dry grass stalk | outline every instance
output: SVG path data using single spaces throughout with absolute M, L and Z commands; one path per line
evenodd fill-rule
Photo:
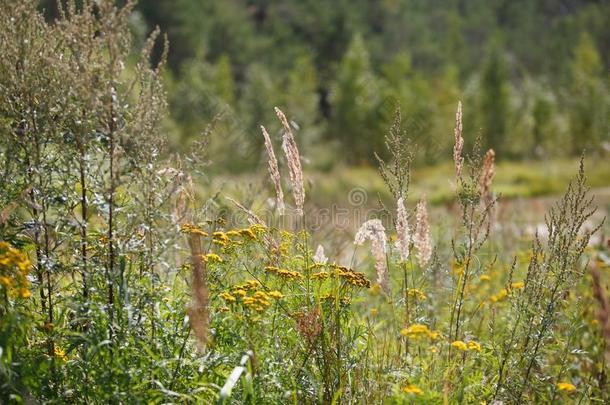
M 207 342 L 207 338 L 209 323 L 209 313 L 208 309 L 209 297 L 209 292 L 207 284 L 207 277 L 205 265 L 202 259 L 201 240 L 201 236 L 195 233 L 190 233 L 189 246 L 191 251 L 192 271 L 192 299 L 191 304 L 188 310 L 191 326 L 201 350 Z
M 284 198 L 278 164 L 273 148 L 272 142 L 268 133 L 264 126 L 261 126 L 261 130 L 263 134 L 266 148 L 269 157 L 268 164 L 268 170 L 275 187 L 276 195 L 276 207 L 280 215 L 284 214 L 285 205 L 284 204 Z
M 455 141 L 453 153 L 453 157 L 455 165 L 456 173 L 456 178 L 460 181 L 462 174 L 462 170 L 463 160 L 462 153 L 464 142 L 462 133 L 463 129 L 462 120 L 462 104 L 460 100 L 457 107 L 455 128 L 454 131 Z
M 408 258 L 411 239 L 410 230 L 408 222 L 408 217 L 402 196 L 397 200 L 397 211 L 396 226 L 397 236 L 396 247 L 399 252 L 401 260 L 405 262 Z
M 486 153 L 484 158 L 482 170 L 479 181 L 480 192 L 482 200 L 486 205 L 490 203 L 492 198 L 491 193 L 491 187 L 493 178 L 495 174 L 495 153 L 493 149 L 489 149 Z
M 386 260 L 386 252 L 387 240 L 384 227 L 379 219 L 372 219 L 362 224 L 355 237 L 354 243 L 357 245 L 362 245 L 367 239 L 371 241 L 371 252 L 375 260 L 375 267 L 377 275 L 377 282 L 386 293 L 390 294 L 389 281 L 389 277 Z
M 416 228 L 414 236 L 413 235 L 414 246 L 416 250 L 416 254 L 419 265 L 423 267 L 429 262 L 432 254 L 432 249 L 430 233 L 430 226 L 428 220 L 427 204 L 424 196 L 416 206 Z
M 593 294 L 598 303 L 599 307 L 597 311 L 597 319 L 602 332 L 602 335 L 605 341 L 605 350 L 606 364 L 610 363 L 610 299 L 606 294 L 603 287 L 602 287 L 599 270 L 596 265 L 592 265 L 591 272 L 593 283 Z
M 298 216 L 302 216 L 305 196 L 302 170 L 299 151 L 292 132 L 291 128 L 285 115 L 279 108 L 275 107 L 275 111 L 285 130 L 283 137 L 282 147 L 286 156 L 296 207 Z

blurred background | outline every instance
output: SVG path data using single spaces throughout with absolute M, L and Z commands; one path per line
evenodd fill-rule
M 139 0 L 131 19 L 137 47 L 156 26 L 169 36 L 170 47 L 166 81 L 170 113 L 164 124 L 174 151 L 187 151 L 209 123 L 214 125 L 209 151 L 213 161 L 211 172 L 240 175 L 265 167 L 266 158 L 259 126 L 263 123 L 278 140 L 280 127 L 272 108 L 279 105 L 298 128 L 297 136 L 307 171 L 314 177 L 320 173 L 323 188 L 324 173 L 333 172 L 334 189 L 339 178 L 376 188 L 374 152 L 388 156 L 383 143 L 396 107 L 401 106 L 404 128 L 417 147 L 415 167 L 424 168 L 419 177 L 432 183 L 435 175 L 444 188 L 450 167 L 455 111 L 458 99 L 464 103 L 464 131 L 468 149 L 479 136 L 484 149 L 493 147 L 506 177 L 502 191 L 519 195 L 562 191 L 565 178 L 577 171 L 573 161 L 585 149 L 592 159 L 601 159 L 589 172 L 595 186 L 610 184 L 610 170 L 604 159 L 610 152 L 610 2 L 575 0 L 268 0 Z M 41 2 L 50 17 L 54 14 L 53 0 Z M 435 197 L 434 184 L 427 187 Z

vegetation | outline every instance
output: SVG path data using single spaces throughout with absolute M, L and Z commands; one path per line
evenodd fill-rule
M 604 403 L 610 401 L 607 376 L 610 359 L 610 306 L 607 290 L 610 248 L 587 186 L 583 157 L 576 175 L 529 240 L 513 219 L 504 217 L 494 185 L 496 151 L 512 155 L 515 142 L 506 142 L 514 127 L 509 81 L 500 51 L 493 51 L 483 70 L 478 107 L 494 132 L 465 142 L 474 112 L 440 114 L 434 91 L 406 54 L 396 54 L 378 77 L 364 37 L 355 35 L 334 76 L 325 62 L 333 47 L 319 60 L 296 54 L 294 70 L 281 81 L 263 67 L 236 58 L 265 48 L 264 37 L 252 34 L 252 23 L 242 24 L 245 13 L 264 27 L 265 7 L 243 8 L 240 2 L 206 3 L 204 9 L 215 17 L 200 27 L 209 34 L 212 62 L 185 61 L 183 81 L 170 82 L 167 105 L 163 76 L 169 48 L 156 29 L 145 41 L 133 41 L 134 3 L 118 7 L 111 0 L 59 3 L 55 18 L 45 17 L 36 1 L 0 0 L 0 263 L 0 398 L 3 403 L 481 403 Z M 386 193 L 369 211 L 358 188 L 349 197 L 356 207 L 346 220 L 356 234 L 338 226 L 327 232 L 309 199 L 316 190 L 304 175 L 301 151 L 316 151 L 328 128 L 350 164 L 376 161 Z M 258 157 L 266 153 L 275 199 L 243 187 L 239 202 L 220 189 L 207 192 L 208 158 L 229 160 L 239 170 L 240 130 L 249 132 Z M 605 141 L 607 122 L 600 117 L 607 105 L 596 101 L 596 109 L 583 108 L 588 101 L 608 97 L 592 37 L 582 35 L 571 72 L 580 72 L 582 95 L 574 96 L 571 123 L 591 135 L 573 148 Z M 430 213 L 426 196 L 417 189 L 413 141 L 408 138 L 415 127 L 432 132 L 451 120 L 454 133 L 444 144 L 422 143 L 424 162 L 454 157 L 450 175 L 441 167 L 452 194 L 437 198 L 454 204 L 450 209 Z M 326 36 L 345 38 L 345 25 L 336 24 L 342 2 L 335 9 L 322 2 L 288 3 L 284 12 L 304 8 L 303 23 L 309 7 L 328 21 L 318 46 L 338 46 Z M 554 98 L 535 92 L 536 140 L 549 141 L 558 115 Z M 177 154 L 163 134 L 174 126 L 192 131 L 209 119 L 208 125 L 185 152 Z M 407 104 L 418 121 L 403 120 L 399 108 L 392 116 L 386 93 Z M 333 112 L 326 118 L 318 83 L 336 77 L 328 100 Z M 295 110 L 301 129 L 278 108 L 271 109 L 268 97 Z M 238 79 L 232 63 L 247 65 L 247 79 Z M 181 13 L 198 11 L 194 2 L 180 1 Z M 378 9 L 373 5 L 355 10 L 370 19 Z M 451 82 L 460 74 L 447 70 L 442 77 Z M 447 39 L 466 50 L 453 31 Z M 208 143 L 211 134 L 225 136 L 220 143 Z M 409 3 L 379 3 L 400 10 Z M 604 167 L 593 169 L 596 178 L 604 178 Z M 459 19 L 453 13 L 451 29 L 459 29 Z M 287 28 L 281 25 L 273 30 L 276 39 Z M 443 102 L 458 104 L 447 92 Z M 277 54 L 274 64 L 288 63 Z M 213 52 L 226 47 L 226 57 Z

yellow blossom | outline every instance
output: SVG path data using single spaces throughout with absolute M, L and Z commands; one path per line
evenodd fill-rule
M 416 395 L 423 395 L 423 391 L 418 387 L 412 384 L 410 384 L 402 388 L 402 390 L 404 393 Z
M 462 341 L 455 341 L 451 343 L 451 346 L 457 349 L 462 351 L 466 351 L 468 350 L 468 346 Z
M 279 299 L 283 297 L 283 294 L 280 292 L 275 290 L 268 292 L 269 297 L 276 299 Z
M 19 298 L 20 297 L 26 299 L 30 297 L 31 295 L 31 293 L 29 289 L 21 287 L 18 291 Z
M 206 262 L 209 263 L 221 263 L 223 262 L 222 258 L 218 255 L 213 253 L 209 253 L 205 255 L 204 255 L 202 259 Z
M 571 392 L 575 390 L 576 388 L 573 384 L 566 382 L 560 382 L 556 384 L 559 391 L 564 391 Z
M 60 347 L 56 345 L 54 348 L 54 356 L 58 359 L 62 361 L 67 361 L 68 359 L 68 358 L 64 350 Z
M 515 282 L 511 284 L 511 288 L 514 289 L 523 289 L 525 285 L 524 282 Z
M 481 352 L 481 345 L 478 343 L 473 341 L 469 341 L 467 345 L 468 350 L 473 350 L 479 352 Z
M 479 276 L 479 280 L 482 282 L 490 281 L 491 279 L 492 278 L 488 275 L 484 275 L 486 274 Z
M 228 303 L 231 303 L 236 301 L 236 299 L 234 296 L 227 292 L 224 292 L 219 295 L 219 296 Z

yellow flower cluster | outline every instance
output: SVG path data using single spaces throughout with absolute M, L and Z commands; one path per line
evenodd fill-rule
M 434 340 L 440 338 L 440 332 L 430 330 L 426 325 L 420 324 L 413 324 L 401 330 L 400 334 L 405 337 L 412 338 L 427 337 Z
M 271 266 L 266 266 L 265 269 L 266 272 L 277 275 L 278 276 L 288 280 L 299 280 L 303 278 L 303 276 L 300 272 L 283 269 L 277 267 Z
M 410 297 L 412 297 L 419 300 L 424 301 L 427 299 L 426 295 L 421 291 L 417 289 L 413 289 L 407 288 L 407 295 Z
M 63 349 L 57 345 L 55 345 L 54 350 L 54 354 L 55 358 L 64 362 L 68 360 L 68 357 Z
M 18 297 L 25 298 L 29 298 L 31 294 L 28 288 L 28 284 L 27 276 L 31 268 L 31 264 L 27 256 L 23 253 L 16 249 L 6 242 L 0 240 L 0 287 L 4 288 L 11 293 L 15 293 Z
M 412 384 L 408 384 L 408 385 L 402 388 L 402 392 L 409 394 L 418 395 L 423 395 L 423 391 L 418 387 Z
M 474 351 L 481 352 L 481 347 L 479 343 L 472 341 L 468 341 L 470 342 L 466 343 L 462 341 L 455 341 L 451 343 L 451 347 L 455 348 L 462 351 Z
M 213 253 L 209 253 L 205 255 L 202 255 L 202 260 L 207 263 L 221 263 L 223 262 L 222 258 L 218 255 Z
M 336 296 L 332 294 L 324 294 L 320 296 L 320 300 L 330 302 L 335 302 L 336 300 Z M 339 304 L 343 306 L 347 306 L 351 304 L 351 299 L 348 297 L 343 297 L 339 298 Z
M 490 298 L 491 303 L 496 303 L 501 301 L 505 299 L 509 294 L 511 290 L 516 290 L 523 289 L 525 286 L 524 282 L 513 282 L 510 286 L 509 290 L 505 288 L 501 290 L 496 294 L 492 295 Z
M 191 234 L 196 234 L 201 236 L 206 237 L 209 235 L 198 226 L 189 223 L 181 225 L 180 233 Z
M 212 241 L 213 243 L 221 246 L 225 246 L 231 241 L 228 235 L 224 232 L 220 231 L 217 231 L 213 233 L 213 237 Z
M 331 272 L 323 271 L 315 273 L 310 276 L 311 279 L 323 281 L 329 278 L 340 278 L 344 280 L 348 283 L 355 286 L 361 287 L 370 288 L 370 281 L 366 279 L 364 273 L 358 272 L 343 266 L 331 265 L 333 271 Z
M 277 300 L 282 298 L 283 294 L 280 292 L 275 290 L 271 291 L 265 291 L 258 289 L 260 285 L 257 281 L 252 280 L 243 284 L 234 286 L 228 291 L 221 293 L 219 296 L 228 304 L 239 302 L 246 308 L 255 310 L 257 312 L 262 312 L 271 306 L 271 299 Z
M 573 384 L 565 382 L 560 382 L 556 384 L 559 391 L 573 392 L 576 388 Z

